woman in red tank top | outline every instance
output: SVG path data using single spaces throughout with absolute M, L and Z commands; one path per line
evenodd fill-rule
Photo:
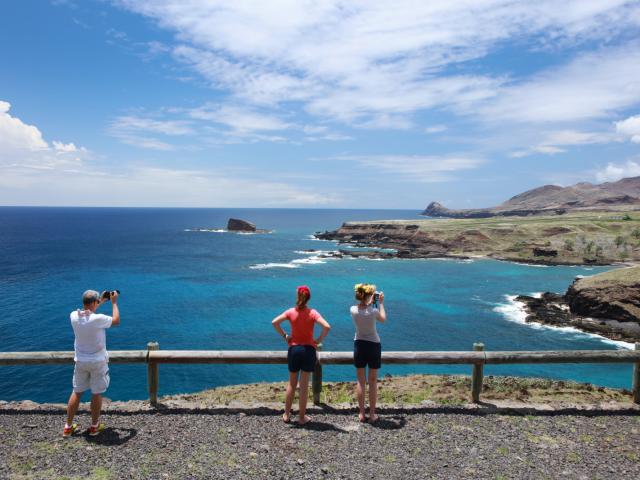
M 306 414 L 306 408 L 308 397 L 308 390 L 309 374 L 314 370 L 316 362 L 316 348 L 328 334 L 331 327 L 327 321 L 314 309 L 310 309 L 307 305 L 310 298 L 310 289 L 306 286 L 299 286 L 297 290 L 297 299 L 296 306 L 287 310 L 272 320 L 272 325 L 289 345 L 288 354 L 289 381 L 287 387 L 285 406 L 285 411 L 282 418 L 287 424 L 290 420 L 291 410 L 296 388 L 298 383 L 298 375 L 300 372 L 299 391 L 299 424 L 305 424 L 311 420 Z M 323 329 L 319 337 L 314 340 L 313 331 L 316 323 L 320 324 Z M 289 320 L 291 327 L 291 334 L 286 334 L 281 325 L 285 320 Z

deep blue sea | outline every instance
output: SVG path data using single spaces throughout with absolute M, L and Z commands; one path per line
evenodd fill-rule
M 311 304 L 333 325 L 324 350 L 352 350 L 353 330 L 348 308 L 353 302 L 353 283 L 372 282 L 385 292 L 389 322 L 379 327 L 384 350 L 471 350 L 473 342 L 484 342 L 487 350 L 613 349 L 622 347 L 589 334 L 523 325 L 521 313 L 508 295 L 546 291 L 563 292 L 576 275 L 596 274 L 605 268 L 559 267 L 537 267 L 496 261 L 320 259 L 303 249 L 335 250 L 335 243 L 314 240 L 309 236 L 319 230 L 335 229 L 348 220 L 417 219 L 418 211 L 380 210 L 55 208 L 2 207 L 0 217 L 0 351 L 72 350 L 74 341 L 68 313 L 80 306 L 81 293 L 87 289 L 119 289 L 122 324 L 106 332 L 109 350 L 145 349 L 148 341 L 158 341 L 162 349 L 285 349 L 284 343 L 270 325 L 271 319 L 294 304 L 296 286 L 307 283 L 312 291 Z M 214 386 L 286 379 L 286 366 L 222 365 L 160 365 L 160 395 L 196 391 Z M 66 401 L 71 388 L 72 365 L 51 366 L 0 366 L 0 400 Z M 511 374 L 586 381 L 601 385 L 629 388 L 632 368 L 626 365 L 529 365 L 486 367 L 486 374 Z M 146 365 L 112 365 L 109 399 L 146 399 Z M 436 373 L 469 373 L 472 367 L 426 366 L 383 366 L 381 374 Z M 223 232 L 229 217 L 246 219 L 274 233 L 245 235 Z M 353 367 L 329 365 L 324 372 L 326 380 L 354 379 Z M 109 303 L 99 310 L 110 315 Z

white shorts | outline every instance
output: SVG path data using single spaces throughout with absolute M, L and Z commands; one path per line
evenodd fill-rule
M 110 380 L 108 364 L 106 361 L 88 362 L 82 362 L 80 361 L 75 363 L 73 379 L 73 390 L 77 393 L 81 393 L 91 388 L 92 394 L 101 394 L 105 392 L 109 386 Z

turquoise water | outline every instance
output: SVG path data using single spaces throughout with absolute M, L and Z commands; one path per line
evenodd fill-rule
M 110 350 L 144 349 L 148 341 L 158 341 L 162 349 L 284 349 L 284 343 L 270 325 L 271 319 L 293 304 L 296 285 L 308 284 L 312 291 L 311 304 L 334 326 L 325 343 L 325 350 L 351 350 L 353 329 L 349 313 L 354 282 L 374 282 L 385 292 L 389 322 L 379 328 L 384 350 L 471 350 L 473 342 L 483 342 L 489 350 L 615 349 L 616 345 L 585 334 L 529 326 L 518 322 L 518 311 L 506 296 L 547 290 L 563 292 L 576 275 L 596 274 L 604 268 L 560 267 L 537 267 L 495 261 L 320 259 L 300 251 L 307 249 L 334 250 L 335 244 L 309 239 L 314 231 L 337 228 L 343 221 L 418 217 L 418 211 L 243 209 L 156 209 L 0 208 L 0 311 L 0 351 L 73 349 L 73 336 L 67 314 L 78 306 L 83 289 L 121 289 L 122 325 L 107 332 Z M 222 365 L 160 366 L 160 394 L 190 392 L 220 385 L 285 379 L 287 366 Z M 0 367 L 0 398 L 65 401 L 71 388 L 72 365 Z M 514 374 L 576 380 L 617 387 L 629 387 L 632 367 L 625 365 L 530 365 L 486 367 L 485 374 Z M 138 399 L 146 397 L 146 365 L 112 365 L 110 399 Z M 247 219 L 274 233 L 261 235 L 193 231 L 199 229 L 223 229 L 229 216 Z M 382 373 L 446 372 L 468 373 L 471 367 L 429 366 L 383 366 Z M 353 379 L 352 367 L 327 366 L 324 374 L 326 380 Z M 109 304 L 100 311 L 110 314 Z

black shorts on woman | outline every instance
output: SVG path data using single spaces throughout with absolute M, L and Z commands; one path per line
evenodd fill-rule
M 354 366 L 357 368 L 364 368 L 367 366 L 371 369 L 381 369 L 381 343 L 364 340 L 354 340 Z
M 288 368 L 292 374 L 301 370 L 305 372 L 313 372 L 316 364 L 316 349 L 311 345 L 295 345 L 289 347 L 287 356 Z

